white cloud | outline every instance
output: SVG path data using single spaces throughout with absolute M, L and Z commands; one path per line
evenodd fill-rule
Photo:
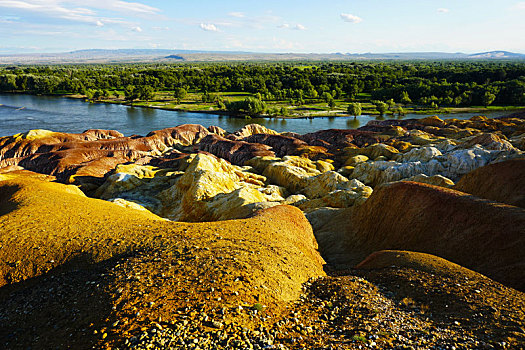
M 201 23 L 200 26 L 201 29 L 207 31 L 218 32 L 219 30 L 214 24 L 208 23 Z
M 519 9 L 520 10 L 525 10 L 525 2 L 521 1 L 523 2 L 520 2 L 516 3 L 515 8 Z
M 143 29 L 141 27 L 137 26 L 133 28 L 132 29 L 132 30 L 139 33 L 143 32 Z
M 304 25 L 300 24 L 295 24 L 297 25 L 291 26 L 291 25 L 287 23 L 284 23 L 278 26 L 277 27 L 281 29 L 285 29 L 300 30 L 305 30 L 307 29 Z
M 340 17 L 346 22 L 355 23 L 359 23 L 363 21 L 363 19 L 355 15 L 351 14 L 341 13 Z
M 246 17 L 244 13 L 242 12 L 231 12 L 230 11 L 229 16 L 239 18 L 244 18 Z
M 110 5 L 112 5 L 114 10 L 119 10 L 138 13 L 153 14 L 160 12 L 160 10 L 154 7 L 147 5 L 135 2 L 117 1 L 110 1 Z
M 437 11 L 438 13 L 443 14 L 449 13 L 451 11 L 447 8 L 438 8 Z
M 161 11 L 157 8 L 137 2 L 133 2 L 118 0 L 91 0 L 86 2 L 85 0 L 59 0 L 56 2 L 63 3 L 80 4 L 85 7 L 87 3 L 87 6 L 93 8 L 111 10 L 111 11 L 128 13 L 135 14 L 156 14 Z M 29 2 L 30 0 L 24 0 Z M 33 1 L 39 1 L 37 0 L 31 0 Z
M 99 27 L 103 27 L 104 25 L 104 23 L 99 20 L 99 21 L 96 22 L 96 26 Z
M 130 24 L 121 18 L 108 18 L 97 16 L 97 10 L 108 10 L 113 12 L 144 16 L 145 15 L 158 15 L 159 9 L 141 3 L 116 0 L 92 0 L 88 1 L 82 0 L 0 0 L 0 8 L 7 8 L 23 10 L 36 13 L 40 15 L 69 21 L 93 24 L 98 26 L 105 23 Z
M 96 12 L 90 9 L 84 8 L 75 8 L 76 13 L 80 14 L 89 15 L 95 15 L 96 13 Z

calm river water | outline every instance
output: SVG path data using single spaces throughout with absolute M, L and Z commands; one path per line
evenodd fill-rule
M 257 118 L 251 119 L 235 118 L 213 114 L 180 112 L 109 104 L 91 104 L 80 100 L 67 98 L 10 94 L 0 94 L 0 136 L 5 136 L 27 131 L 33 129 L 45 129 L 54 131 L 79 133 L 88 129 L 110 129 L 117 130 L 128 136 L 134 134 L 145 135 L 151 131 L 184 124 L 200 124 L 206 127 L 213 125 L 219 126 L 229 132 L 235 131 L 247 124 L 257 123 L 279 132 L 290 131 L 302 134 L 319 130 L 335 128 L 340 129 L 355 129 L 379 117 L 364 115 L 355 119 L 351 117 L 326 117 L 311 119 L 275 119 Z M 480 113 L 464 113 L 466 114 L 438 115 L 442 118 L 450 118 L 467 119 Z M 510 112 L 492 112 L 488 117 L 497 117 Z M 422 118 L 426 116 L 409 114 L 403 118 Z

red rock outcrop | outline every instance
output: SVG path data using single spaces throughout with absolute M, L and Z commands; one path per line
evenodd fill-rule
M 277 135 L 261 134 L 257 134 L 244 138 L 241 140 L 250 143 L 257 143 L 266 145 L 271 147 L 271 149 L 277 157 L 283 157 L 287 155 L 300 155 L 304 149 L 308 147 L 307 143 L 303 141 L 293 137 Z
M 115 130 L 92 129 L 91 129 L 85 131 L 80 135 L 84 135 L 87 137 L 91 137 L 90 140 L 108 139 L 124 137 L 125 136 L 121 133 Z
M 214 125 L 210 126 L 207 129 L 209 132 L 214 133 L 220 136 L 224 136 L 228 133 L 225 130 L 217 126 L 212 126 Z
M 274 157 L 275 153 L 271 151 L 271 147 L 269 146 L 258 143 L 250 143 L 243 141 L 238 141 L 230 140 L 215 134 L 211 134 L 202 139 L 198 146 L 199 150 L 211 153 L 218 157 L 228 160 L 231 163 L 237 165 L 243 165 L 248 160 L 257 156 L 269 156 Z
M 511 143 L 503 139 L 499 136 L 493 133 L 482 133 L 475 136 L 461 145 L 464 148 L 470 148 L 478 144 L 482 146 L 486 149 L 493 150 L 516 150 Z
M 347 209 L 336 215 L 316 233 L 322 253 L 328 262 L 349 266 L 356 264 L 374 251 L 389 249 L 417 251 L 436 255 L 481 273 L 498 281 L 520 290 L 525 290 L 525 262 L 523 258 L 523 247 L 525 247 L 525 209 L 484 200 L 461 192 L 434 186 L 412 182 L 395 182 L 376 188 L 370 198 L 361 207 Z
M 301 137 L 302 140 L 313 146 L 327 146 L 331 148 L 342 148 L 354 145 L 360 147 L 364 147 L 381 141 L 377 136 L 378 134 L 372 131 L 354 130 L 328 129 L 306 134 Z
M 463 176 L 456 184 L 453 188 L 456 190 L 472 194 L 480 198 L 484 198 L 520 207 L 525 208 L 525 159 L 514 159 L 488 165 L 477 169 Z
M 171 147 L 176 145 L 189 146 L 196 144 L 205 137 L 210 134 L 210 131 L 201 125 L 195 124 L 185 124 L 176 127 L 163 129 L 151 132 L 144 138 L 152 141 L 156 144 L 160 143 L 166 146 Z
M 145 137 L 138 136 L 130 137 L 124 137 L 120 132 L 109 130 L 88 130 L 80 134 L 71 134 L 51 132 L 43 130 L 38 130 L 12 136 L 0 138 L 0 168 L 10 166 L 20 166 L 28 170 L 56 176 L 58 180 L 68 182 L 71 175 L 100 178 L 120 164 L 134 161 L 145 156 L 150 152 L 164 151 L 169 147 L 183 147 L 192 146 L 211 133 L 201 125 L 188 124 L 151 132 Z
M 240 140 L 246 137 L 248 137 L 253 135 L 260 134 L 276 135 L 280 134 L 273 130 L 266 128 L 266 127 L 259 124 L 249 124 L 235 132 L 227 136 L 228 139 L 235 140 Z
M 453 119 L 447 120 L 447 125 L 450 126 L 452 125 L 461 128 L 461 129 L 470 128 L 476 129 L 483 132 L 493 132 L 498 130 L 502 131 L 504 135 L 508 137 L 515 132 L 518 131 L 522 134 L 525 130 L 525 119 L 515 118 L 489 118 L 482 116 L 471 117 L 469 120 L 463 120 Z

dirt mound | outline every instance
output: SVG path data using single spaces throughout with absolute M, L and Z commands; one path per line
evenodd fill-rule
M 264 211 L 249 219 L 208 223 L 190 224 L 166 221 L 148 212 L 124 208 L 105 201 L 87 198 L 75 187 L 32 178 L 10 175 L 10 179 L 1 181 L 0 228 L 0 292 L 0 339 L 9 344 L 31 344 L 35 347 L 89 347 L 103 335 L 94 333 L 119 320 L 108 332 L 110 336 L 106 341 L 117 340 L 159 319 L 172 320 L 187 316 L 186 311 L 217 312 L 225 308 L 259 304 L 261 308 L 297 298 L 301 289 L 301 284 L 310 278 L 324 275 L 322 259 L 316 250 L 316 243 L 309 225 L 300 210 L 286 206 L 275 207 Z M 250 325 L 249 313 L 238 317 L 241 323 Z
M 377 269 L 398 267 L 399 268 L 410 268 L 442 276 L 462 276 L 462 279 L 467 278 L 487 279 L 485 276 L 439 257 L 430 254 L 407 251 L 395 250 L 384 250 L 375 252 L 370 255 L 356 266 L 357 269 Z
M 480 199 L 461 192 L 414 182 L 395 182 L 376 188 L 368 200 L 359 208 L 345 210 L 335 215 L 331 221 L 316 232 L 321 251 L 328 262 L 344 265 L 355 265 L 374 251 L 389 249 L 418 251 L 433 254 L 474 270 L 519 290 L 525 290 L 525 262 L 523 258 L 523 246 L 525 246 L 525 210 L 515 207 Z
M 477 169 L 463 176 L 456 184 L 453 188 L 456 190 L 472 194 L 478 197 L 525 208 L 525 159 L 514 159 L 506 161 L 492 164 Z

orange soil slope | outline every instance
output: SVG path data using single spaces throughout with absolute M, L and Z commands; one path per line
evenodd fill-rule
M 484 274 L 496 280 L 520 290 L 525 290 L 525 263 L 523 252 L 525 245 L 525 209 L 484 200 L 461 192 L 414 182 L 397 182 L 378 187 L 367 201 L 356 210 L 346 210 L 333 219 L 331 223 L 322 228 L 316 233 L 321 250 L 328 262 L 343 265 L 355 265 L 374 251 L 390 249 L 415 251 L 433 254 Z
M 472 194 L 478 197 L 485 198 L 508 204 L 525 208 L 525 159 L 515 159 L 492 164 L 477 169 L 463 176 L 453 188 L 460 191 Z

